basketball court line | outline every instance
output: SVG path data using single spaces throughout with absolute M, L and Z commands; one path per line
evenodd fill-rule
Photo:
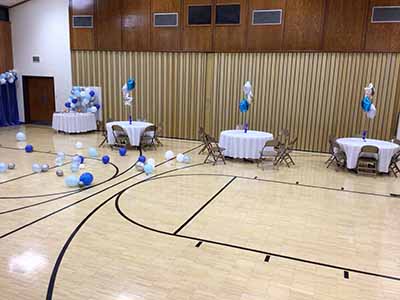
M 93 197 L 101 193 L 121 184 L 140 175 L 144 173 L 143 171 L 131 176 L 124 180 L 115 183 L 105 188 L 79 200 L 41 217 L 33 221 L 19 227 L 0 236 L 0 240 L 19 231 L 30 226 L 62 211 L 73 206 Z M 204 164 L 205 163 L 199 163 L 192 165 L 188 166 L 170 170 L 159 174 L 154 175 L 153 177 L 147 178 L 144 180 L 149 180 L 154 177 L 163 175 L 173 171 L 180 170 Z M 186 154 L 197 149 L 202 145 L 199 145 L 182 153 Z M 157 167 L 175 159 L 175 156 L 169 160 L 166 160 L 156 165 Z

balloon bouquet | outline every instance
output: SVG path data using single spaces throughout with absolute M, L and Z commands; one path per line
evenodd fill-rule
M 240 112 L 245 113 L 249 110 L 251 104 L 253 99 L 252 86 L 250 82 L 251 81 L 246 81 L 243 87 L 243 91 L 245 95 L 245 96 L 240 102 L 239 106 Z M 244 124 L 244 132 L 247 133 L 248 129 L 248 124 L 246 121 Z
M 95 113 L 101 108 L 98 102 L 98 98 L 96 94 L 93 90 L 89 88 L 77 87 L 72 87 L 71 94 L 67 102 L 65 102 L 66 112 L 90 112 Z
M 122 88 L 123 97 L 124 105 L 128 106 L 130 107 L 129 124 L 132 124 L 132 106 L 133 98 L 132 93 L 135 88 L 136 84 L 134 79 L 128 79 L 127 83 L 124 84 Z
M 374 119 L 376 115 L 376 108 L 374 104 L 372 103 L 372 99 L 375 94 L 375 89 L 372 83 L 371 83 L 366 87 L 364 89 L 365 93 L 364 97 L 361 102 L 361 107 L 364 112 L 365 112 L 368 119 Z M 367 131 L 363 129 L 362 136 L 363 140 L 366 141 Z
M 3 85 L 7 83 L 7 82 L 11 84 L 13 83 L 18 79 L 17 74 L 15 70 L 10 70 L 10 71 L 3 73 L 0 74 L 0 85 Z

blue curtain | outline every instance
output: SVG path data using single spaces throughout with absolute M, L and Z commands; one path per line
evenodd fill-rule
M 7 82 L 6 84 L 0 85 L 0 126 L 5 126 L 18 125 L 19 123 L 18 105 L 17 101 L 17 97 L 16 86 L 15 82 L 11 84 Z

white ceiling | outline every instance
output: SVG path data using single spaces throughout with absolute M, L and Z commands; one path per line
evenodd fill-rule
M 25 1 L 26 0 L 0 0 L 0 5 L 5 6 L 12 6 Z

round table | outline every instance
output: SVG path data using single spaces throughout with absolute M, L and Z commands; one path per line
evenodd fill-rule
M 238 158 L 255 159 L 259 159 L 261 151 L 266 141 L 273 139 L 273 135 L 270 133 L 258 131 L 254 131 L 250 130 L 245 133 L 244 130 L 228 130 L 226 131 L 222 131 L 220 135 L 219 144 L 221 147 L 225 148 L 224 155 L 229 157 Z
M 52 128 L 58 131 L 61 131 L 69 133 L 78 133 L 92 131 L 97 130 L 96 117 L 94 113 L 86 113 L 68 112 L 66 113 L 54 113 L 52 121 Z
M 358 157 L 360 153 L 363 146 L 368 145 L 375 146 L 379 148 L 379 152 L 378 171 L 384 173 L 388 173 L 391 159 L 396 152 L 400 150 L 400 146 L 394 143 L 389 142 L 381 140 L 369 139 L 365 141 L 361 138 L 341 138 L 336 140 L 337 142 L 346 154 L 347 162 L 347 169 L 356 169 L 357 165 Z
M 108 142 L 109 144 L 113 144 L 115 143 L 115 139 L 112 130 L 112 126 L 114 125 L 118 125 L 122 127 L 125 131 L 129 137 L 130 143 L 133 146 L 139 146 L 140 144 L 140 138 L 146 127 L 154 125 L 152 123 L 137 121 L 132 121 L 132 124 L 129 124 L 129 121 L 116 121 L 114 122 L 110 122 L 106 124 L 107 136 Z

